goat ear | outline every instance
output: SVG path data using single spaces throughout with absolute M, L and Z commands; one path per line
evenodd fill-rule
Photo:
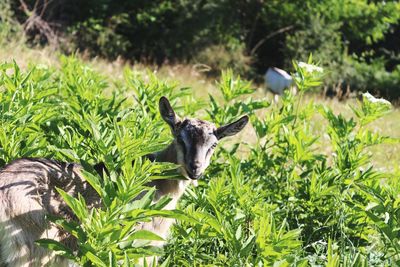
M 165 97 L 164 96 L 160 98 L 159 103 L 159 107 L 160 113 L 165 122 L 167 122 L 173 130 L 176 126 L 180 120 L 178 116 L 175 113 L 173 109 L 170 104 L 169 100 Z
M 241 118 L 234 122 L 220 127 L 216 130 L 216 135 L 218 139 L 221 139 L 227 136 L 232 136 L 236 134 L 242 130 L 245 127 L 249 120 L 249 118 L 247 115 L 242 117 Z

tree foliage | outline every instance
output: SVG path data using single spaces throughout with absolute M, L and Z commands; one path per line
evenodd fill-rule
M 49 23 L 54 32 L 63 37 L 60 45 L 66 51 L 72 52 L 77 49 L 88 52 L 92 55 L 114 59 L 120 56 L 133 60 L 159 63 L 177 61 L 188 61 L 210 65 L 214 74 L 227 67 L 253 78 L 256 73 L 263 74 L 268 67 L 273 66 L 291 69 L 291 59 L 295 57 L 301 60 L 303 56 L 313 52 L 315 59 L 331 71 L 325 82 L 326 86 L 338 90 L 344 90 L 348 85 L 354 90 L 370 91 L 389 97 L 397 98 L 399 94 L 397 88 L 399 84 L 399 59 L 400 3 L 396 1 L 337 0 L 318 1 L 314 0 L 300 1 L 223 0 L 165 1 L 91 0 L 87 1 L 7 0 L 0 16 L 6 23 L 10 16 L 18 19 L 24 26 L 32 41 L 42 43 L 54 35 L 43 25 L 44 21 Z M 36 15 L 44 19 L 35 27 L 25 22 Z M 32 38 L 38 35 L 42 38 Z

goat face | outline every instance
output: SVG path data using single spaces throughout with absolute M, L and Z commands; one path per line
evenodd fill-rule
M 197 119 L 185 119 L 181 120 L 175 113 L 166 97 L 162 97 L 159 102 L 160 112 L 162 117 L 170 126 L 175 139 L 174 142 L 177 154 L 177 162 L 181 167 L 182 175 L 191 179 L 199 179 L 203 174 L 205 170 L 210 164 L 210 159 L 219 140 L 224 137 L 235 135 L 245 127 L 249 119 L 247 115 L 234 122 L 218 128 L 212 123 Z

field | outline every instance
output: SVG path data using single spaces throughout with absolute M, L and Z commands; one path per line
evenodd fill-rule
M 295 96 L 289 94 L 281 98 L 279 103 L 273 103 L 271 95 L 228 71 L 216 82 L 204 78 L 199 67 L 179 65 L 156 68 L 141 65 L 132 67 L 118 61 L 109 63 L 101 60 L 86 61 L 76 57 L 55 56 L 51 51 L 31 49 L 10 45 L 2 50 L 0 70 L 0 166 L 18 157 L 46 157 L 82 163 L 85 167 L 103 161 L 112 173 L 103 180 L 91 174 L 86 175 L 103 199 L 104 208 L 88 211 L 82 199 L 67 199 L 80 222 L 72 225 L 82 235 L 77 235 L 79 249 L 75 254 L 54 243 L 44 241 L 40 244 L 56 250 L 85 266 L 134 266 L 143 255 L 160 255 L 163 266 L 394 266 L 400 264 L 400 212 L 399 208 L 400 180 L 399 162 L 400 158 L 400 111 L 377 99 L 364 96 L 363 101 L 352 99 L 345 102 L 324 99 L 304 92 L 318 85 L 322 78 L 319 73 L 309 72 L 297 66 L 296 82 L 301 92 Z M 219 145 L 208 171 L 198 187 L 189 189 L 180 203 L 179 210 L 168 212 L 162 211 L 162 205 L 155 205 L 145 200 L 132 206 L 131 200 L 147 189 L 143 185 L 151 179 L 171 176 L 171 166 L 143 161 L 142 156 L 163 148 L 171 139 L 167 126 L 162 122 L 156 106 L 161 95 L 169 97 L 181 116 L 205 118 L 219 125 L 232 121 L 245 113 L 251 115 L 251 124 L 240 136 L 231 138 Z M 145 241 L 159 238 L 150 234 L 137 234 L 132 225 L 156 215 L 175 217 L 178 221 L 164 250 L 151 247 Z M 58 220 L 59 225 L 68 231 L 72 223 Z M 138 163 L 131 167 L 132 160 Z

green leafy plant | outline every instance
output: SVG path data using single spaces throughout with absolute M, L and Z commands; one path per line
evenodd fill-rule
M 51 240 L 37 240 L 39 244 L 84 266 L 136 266 L 143 257 L 161 256 L 160 264 L 167 266 L 311 266 L 319 265 L 336 266 L 391 266 L 399 264 L 399 173 L 375 168 L 371 163 L 369 147 L 385 143 L 392 144 L 399 143 L 397 139 L 380 135 L 369 128 L 371 123 L 389 113 L 391 109 L 390 103 L 367 94 L 351 108 L 353 116 L 347 117 L 325 106 L 304 101 L 302 95 L 313 87 L 320 85 L 325 77 L 323 69 L 313 64 L 311 56 L 306 63 L 294 61 L 293 79 L 301 95 L 285 92 L 279 104 L 271 105 L 266 99 L 258 99 L 251 84 L 229 71 L 223 73 L 217 85 L 218 91 L 209 95 L 209 105 L 204 116 L 218 124 L 233 120 L 244 113 L 250 114 L 252 125 L 247 127 L 241 140 L 233 140 L 217 149 L 211 165 L 197 188 L 189 188 L 181 202 L 178 210 L 168 211 L 163 209 L 169 200 L 168 196 L 153 203 L 154 189 L 145 186 L 150 180 L 176 178 L 175 166 L 151 162 L 144 159 L 144 155 L 160 150 L 169 140 L 168 132 L 158 113 L 156 102 L 161 95 L 167 95 L 178 109 L 191 115 L 204 104 L 194 100 L 189 89 L 161 81 L 152 73 L 140 73 L 125 69 L 123 79 L 110 80 L 75 58 L 61 57 L 61 67 L 31 66 L 25 72 L 14 62 L 0 64 L 0 166 L 20 157 L 45 157 L 80 163 L 84 169 L 84 176 L 101 198 L 101 203 L 90 210 L 84 196 L 71 197 L 60 188 L 59 192 L 74 215 L 71 219 L 48 217 L 49 221 L 72 235 L 76 243 L 75 249 Z M 150 246 L 150 241 L 162 239 L 153 233 L 140 230 L 137 226 L 155 216 L 160 216 L 177 219 L 165 249 Z M 90 166 L 103 161 L 109 171 L 100 178 Z M 315 116 L 319 117 L 319 126 L 324 134 L 323 138 L 316 132 Z
M 198 218 L 201 224 L 181 223 L 176 226 L 174 234 L 167 248 L 167 254 L 172 256 L 172 265 L 189 266 L 193 261 L 200 265 L 239 266 L 270 265 L 277 264 L 287 266 L 327 265 L 366 266 L 370 264 L 390 264 L 395 258 L 396 247 L 391 248 L 392 253 L 385 257 L 382 242 L 392 242 L 397 232 L 395 225 L 389 233 L 380 221 L 389 215 L 366 219 L 366 213 L 355 205 L 369 205 L 364 190 L 376 187 L 386 177 L 386 173 L 374 169 L 369 163 L 367 148 L 385 142 L 398 142 L 392 138 L 382 137 L 366 128 L 366 124 L 388 113 L 391 109 L 387 101 L 373 99 L 368 95 L 353 109 L 356 119 L 338 115 L 328 108 L 312 103 L 305 105 L 301 102 L 301 95 L 312 87 L 320 85 L 324 76 L 323 69 L 314 65 L 310 56 L 308 63 L 294 62 L 294 81 L 300 92 L 300 97 L 296 97 L 289 92 L 284 95 L 280 104 L 275 106 L 263 105 L 267 109 L 262 118 L 254 113 L 251 117 L 256 139 L 245 144 L 235 144 L 232 150 L 221 149 L 217 154 L 218 159 L 211 167 L 206 179 L 208 185 L 202 184 L 199 189 L 189 191 L 185 200 L 186 212 Z M 229 72 L 223 74 L 219 86 L 222 97 L 222 103 L 211 96 L 209 116 L 217 120 L 234 117 L 252 103 L 251 99 L 243 103 L 241 96 L 250 92 L 245 82 L 235 82 Z M 326 124 L 326 131 L 333 154 L 323 152 L 319 136 L 314 134 L 311 118 L 318 113 L 322 114 Z M 384 206 L 393 214 L 393 209 L 382 203 L 380 211 L 389 213 Z M 241 145 L 250 151 L 237 155 Z M 380 196 L 391 204 L 390 196 Z M 382 237 L 375 228 L 386 233 Z M 372 250 L 377 244 L 381 249 L 377 251 Z M 390 223 L 397 222 L 394 216 Z
M 50 249 L 84 266 L 118 266 L 122 263 L 130 267 L 141 258 L 147 256 L 161 255 L 162 250 L 149 245 L 150 241 L 163 239 L 153 233 L 143 230 L 138 230 L 137 226 L 155 216 L 189 219 L 178 211 L 166 211 L 161 209 L 169 202 L 169 198 L 160 199 L 156 204 L 152 202 L 155 191 L 151 188 L 147 188 L 145 184 L 153 179 L 175 178 L 175 167 L 168 164 L 156 164 L 143 160 L 143 156 L 158 150 L 166 144 L 167 136 L 163 134 L 161 121 L 156 109 L 142 109 L 148 103 L 141 103 L 142 99 L 155 99 L 167 94 L 173 100 L 183 96 L 175 87 L 153 80 L 153 86 L 149 88 L 141 81 L 139 76 L 135 76 L 137 98 L 128 100 L 125 96 L 126 88 L 119 88 L 119 94 L 105 92 L 109 85 L 103 77 L 75 58 L 61 57 L 62 66 L 60 70 L 55 70 L 45 67 L 37 68 L 33 67 L 27 72 L 22 72 L 16 63 L 1 65 L 0 85 L 1 91 L 1 103 L 0 158 L 2 165 L 14 159 L 22 157 L 46 157 L 80 163 L 85 168 L 84 175 L 86 179 L 101 198 L 101 205 L 90 210 L 84 196 L 84 192 L 75 199 L 60 188 L 58 191 L 74 215 L 72 221 L 65 218 L 48 218 L 52 222 L 69 233 L 75 238 L 76 246 L 75 250 L 53 240 L 37 240 L 38 244 Z M 91 166 L 102 161 L 110 172 L 101 178 L 97 176 Z M 140 195 L 145 195 L 139 200 L 135 200 Z

